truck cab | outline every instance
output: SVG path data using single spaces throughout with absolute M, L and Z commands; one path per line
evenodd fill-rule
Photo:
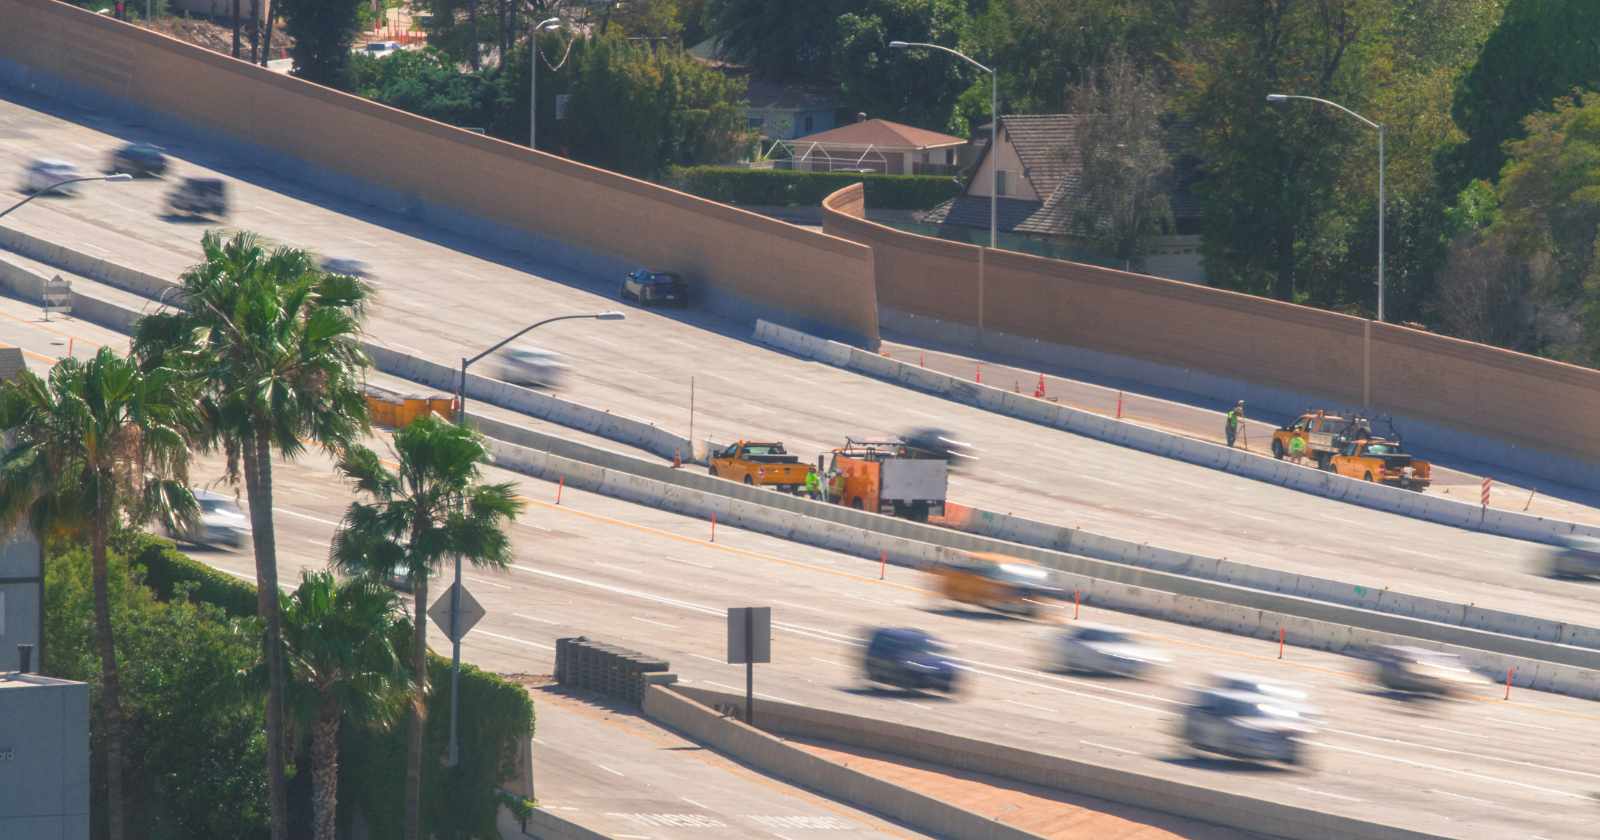
M 1398 442 L 1383 438 L 1363 438 L 1346 442 L 1341 450 L 1330 459 L 1328 469 L 1341 475 L 1366 481 L 1381 483 L 1421 492 L 1431 483 L 1431 463 L 1403 452 Z
M 1271 447 L 1274 456 L 1279 459 L 1290 458 L 1310 458 L 1320 469 L 1327 469 L 1327 462 L 1351 438 L 1367 437 L 1371 435 L 1370 423 L 1363 417 L 1347 417 L 1320 410 L 1303 414 L 1297 420 L 1274 431 Z
M 847 440 L 846 446 L 833 451 L 828 470 L 830 476 L 829 495 L 831 501 L 854 508 L 925 522 L 931 516 L 943 516 L 948 487 L 949 463 L 937 453 L 916 447 L 902 441 L 884 442 Z

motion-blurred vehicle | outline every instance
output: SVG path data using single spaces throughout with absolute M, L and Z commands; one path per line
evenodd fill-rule
M 1370 422 L 1359 416 L 1346 417 L 1321 410 L 1301 415 L 1297 420 L 1274 431 L 1271 446 L 1272 454 L 1280 460 L 1287 457 L 1312 459 L 1319 468 L 1326 469 L 1327 462 L 1350 439 L 1371 437 Z
M 554 389 L 562 385 L 570 369 L 559 354 L 542 348 L 532 346 L 509 347 L 496 354 L 492 366 L 497 377 L 507 382 L 527 386 L 539 386 Z
M 754 442 L 741 440 L 712 455 L 709 460 L 709 474 L 750 485 L 774 487 L 783 491 L 794 492 L 803 487 L 810 466 L 800 462 L 798 457 L 787 453 L 782 442 Z
M 1394 691 L 1443 696 L 1452 696 L 1473 688 L 1487 687 L 1489 681 L 1463 666 L 1456 655 L 1419 647 L 1395 645 L 1378 647 L 1373 654 L 1376 681 L 1381 685 Z
M 625 275 L 619 295 L 622 300 L 633 300 L 643 306 L 663 304 L 676 306 L 682 308 L 689 304 L 689 291 L 687 282 L 679 274 L 667 272 L 657 272 L 644 269 L 640 269 Z
M 921 521 L 944 514 L 948 485 L 949 464 L 939 455 L 899 441 L 858 441 L 848 438 L 844 447 L 833 450 L 827 473 L 830 477 L 836 474 L 843 480 L 829 489 L 829 500 L 849 507 Z
M 1398 442 L 1385 438 L 1365 438 L 1346 442 L 1339 452 L 1328 460 L 1326 469 L 1348 477 L 1395 486 L 1420 492 L 1431 484 L 1431 463 L 1403 452 Z
M 1295 707 L 1267 695 L 1211 689 L 1196 691 L 1184 712 L 1180 726 L 1180 737 L 1192 749 L 1248 760 L 1261 760 L 1297 764 L 1303 760 L 1304 747 L 1303 740 L 1315 731 Z
M 916 428 L 908 430 L 901 435 L 901 440 L 907 445 L 945 459 L 950 469 L 954 471 L 960 471 L 976 462 L 978 458 L 975 448 L 971 444 L 959 440 L 946 430 L 935 428 Z
M 168 169 L 168 162 L 164 150 L 160 147 L 150 143 L 135 142 L 126 144 L 116 149 L 110 156 L 108 171 L 125 173 L 137 177 L 162 177 Z
M 199 508 L 197 519 L 182 531 L 173 535 L 175 539 L 198 545 L 240 547 L 252 533 L 249 520 L 239 507 L 233 496 L 206 490 L 195 490 L 194 495 Z
M 1600 539 L 1585 537 L 1569 537 L 1559 546 L 1549 549 L 1544 561 L 1546 574 L 1552 577 L 1600 577 Z
M 1063 631 L 1056 642 L 1056 667 L 1063 672 L 1078 672 L 1130 677 L 1145 677 L 1152 669 L 1168 663 L 1171 658 L 1142 640 L 1133 632 L 1113 627 L 1090 623 L 1079 623 Z
M 1033 616 L 1039 611 L 1041 597 L 1056 595 L 1057 590 L 1049 585 L 1047 572 L 1037 566 L 1026 561 L 997 554 L 970 552 L 957 562 L 938 564 L 931 571 L 938 581 L 938 592 L 952 601 L 979 606 L 998 611 Z
M 20 187 L 24 193 L 40 193 L 63 181 L 82 177 L 73 164 L 64 161 L 47 159 L 36 159 L 26 165 Z M 58 195 L 74 195 L 78 192 L 76 183 L 55 187 L 51 192 Z
M 883 628 L 873 632 L 863 660 L 864 675 L 869 682 L 910 691 L 930 689 L 948 693 L 955 691 L 957 683 L 956 667 L 943 656 L 948 651 L 945 646 L 923 631 L 910 628 Z
M 392 55 L 402 50 L 403 46 L 399 43 L 394 41 L 374 41 L 367 44 L 363 47 L 356 48 L 352 50 L 375 58 L 384 58 Z
M 1211 676 L 1209 688 L 1216 690 L 1257 694 L 1270 697 L 1300 707 L 1303 713 L 1308 696 L 1305 691 L 1292 685 L 1268 678 L 1254 675 L 1231 673 L 1218 673 Z
M 369 272 L 368 264 L 362 260 L 350 258 L 325 257 L 320 260 L 320 267 L 326 272 L 356 277 L 366 277 Z
M 227 186 L 223 180 L 214 178 L 184 178 L 167 195 L 166 204 L 168 211 L 176 216 L 222 218 L 228 214 Z

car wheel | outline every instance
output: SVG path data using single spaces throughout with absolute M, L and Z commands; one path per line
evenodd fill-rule
M 851 507 L 857 510 L 864 510 L 863 500 L 859 497 L 855 497 L 851 503 Z
M 708 474 L 712 477 L 718 477 L 718 470 L 714 465 L 709 468 Z
M 1282 461 L 1285 457 L 1285 452 L 1281 441 L 1274 439 L 1272 443 L 1272 452 L 1275 458 Z
M 1364 480 L 1368 482 L 1374 482 L 1373 474 L 1369 471 L 1364 474 Z
M 743 479 L 743 483 L 749 486 L 753 486 L 754 483 L 752 477 L 748 474 L 746 474 Z

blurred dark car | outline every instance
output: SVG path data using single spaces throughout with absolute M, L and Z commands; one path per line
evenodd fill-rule
M 222 217 L 227 215 L 228 209 L 227 189 L 224 180 L 212 178 L 186 178 L 179 182 L 167 195 L 167 209 L 174 215 L 183 216 Z
M 689 306 L 689 295 L 688 284 L 680 275 L 668 272 L 657 272 L 640 269 L 626 275 L 619 294 L 622 300 L 633 300 L 643 306 L 662 304 L 673 305 L 681 308 Z
M 1577 536 L 1566 538 L 1561 545 L 1549 549 L 1545 559 L 1545 573 L 1550 577 L 1564 578 L 1600 577 L 1600 539 Z
M 115 150 L 111 155 L 109 171 L 129 174 L 135 177 L 162 177 L 168 170 L 168 161 L 163 149 L 151 143 L 128 143 Z
M 1466 668 L 1455 654 L 1412 646 L 1387 645 L 1375 649 L 1372 654 L 1376 681 L 1383 687 L 1391 690 L 1425 695 L 1452 696 L 1487 687 L 1490 681 Z
M 901 441 L 910 447 L 930 453 L 947 461 L 950 468 L 954 470 L 960 470 L 975 463 L 978 458 L 975 448 L 971 444 L 959 440 L 946 430 L 928 427 L 910 429 L 900 435 Z
M 885 628 L 874 631 L 864 656 L 863 667 L 868 682 L 908 690 L 930 689 L 950 693 L 956 689 L 956 667 L 944 657 L 947 648 L 925 632 L 909 628 Z
M 1180 724 L 1179 738 L 1191 749 L 1246 760 L 1277 761 L 1293 765 L 1304 761 L 1304 739 L 1313 734 L 1314 729 L 1296 707 L 1273 697 L 1245 692 L 1207 689 L 1196 692 L 1185 709 Z

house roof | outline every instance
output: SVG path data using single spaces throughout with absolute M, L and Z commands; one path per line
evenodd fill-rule
M 837 101 L 835 92 L 827 88 L 783 83 L 753 78 L 748 80 L 745 100 L 748 107 L 753 109 L 806 111 L 835 109 Z
M 1072 227 L 1075 213 L 1087 203 L 1082 184 L 1082 162 L 1076 138 L 1083 121 L 1082 115 L 1058 114 L 1054 115 L 1014 115 L 1001 117 L 1002 140 L 1012 143 L 1024 168 L 1023 174 L 1037 195 L 1046 197 L 1040 201 L 1001 198 L 998 204 L 997 228 L 1010 232 L 1059 235 Z M 1199 176 L 1198 163 L 1171 138 L 1184 135 L 1183 126 L 1175 126 L 1169 134 L 1169 152 L 1173 160 L 1172 188 L 1167 197 L 1175 221 L 1199 219 L 1202 210 L 1191 188 Z M 963 194 L 930 210 L 923 220 L 930 224 L 950 224 L 986 228 L 989 224 L 989 198 Z M 980 169 L 989 149 L 986 143 L 973 171 Z M 985 137 L 987 125 L 974 136 Z
M 961 138 L 881 119 L 870 119 L 798 138 L 803 141 L 830 145 L 864 147 L 927 149 L 964 145 L 967 141 Z
M 12 381 L 26 368 L 22 350 L 18 347 L 0 346 L 0 382 Z

